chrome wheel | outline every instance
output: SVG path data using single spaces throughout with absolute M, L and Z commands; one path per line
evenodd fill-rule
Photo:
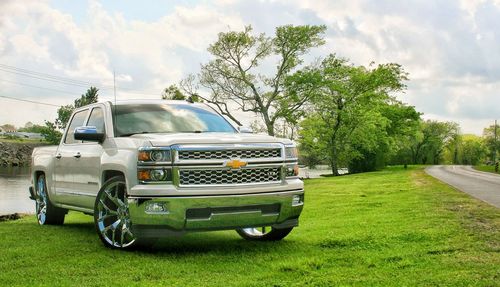
M 249 228 L 245 228 L 241 229 L 243 232 L 250 236 L 255 237 L 260 237 L 265 236 L 265 235 L 270 233 L 272 229 L 271 227 L 267 227 L 263 226 L 265 227 Z
M 100 191 L 96 199 L 95 210 L 95 219 L 96 227 L 103 242 L 110 247 L 119 248 L 125 248 L 130 246 L 137 240 L 131 231 L 131 224 L 128 206 L 128 202 L 126 196 L 126 185 L 122 178 L 114 178 L 106 183 Z
M 45 178 L 42 174 L 37 180 L 36 197 L 36 212 L 38 223 L 43 226 L 46 222 L 47 214 L 47 206 L 48 200 L 46 190 Z
M 243 238 L 247 240 L 262 241 L 277 241 L 282 239 L 288 235 L 292 231 L 293 227 L 285 228 L 280 229 L 269 226 L 265 226 L 263 227 L 256 227 L 237 229 L 237 233 Z

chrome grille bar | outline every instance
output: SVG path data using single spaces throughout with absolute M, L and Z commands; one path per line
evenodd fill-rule
M 281 148 L 275 148 L 273 149 L 225 149 L 203 150 L 182 150 L 178 151 L 179 160 L 203 160 L 226 159 L 238 158 L 243 159 L 250 159 L 273 158 L 281 158 Z
M 180 186 L 218 185 L 250 184 L 259 183 L 272 183 L 281 181 L 281 167 L 270 167 L 268 168 L 249 168 L 234 170 L 225 168 L 223 169 L 185 169 L 179 170 L 179 180 Z

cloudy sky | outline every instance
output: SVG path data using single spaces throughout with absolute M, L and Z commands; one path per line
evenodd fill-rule
M 410 76 L 406 93 L 397 96 L 403 101 L 415 106 L 426 118 L 459 122 L 463 132 L 481 134 L 483 128 L 500 116 L 500 0 L 398 1 L 332 1 L 326 0 L 306 1 L 302 0 L 252 1 L 225 0 L 211 1 L 185 1 L 127 0 L 87 1 L 81 0 L 29 1 L 1 0 L 0 5 L 0 124 L 9 123 L 22 126 L 28 121 L 42 124 L 44 119 L 53 120 L 56 116 L 57 107 L 13 100 L 6 97 L 58 105 L 68 104 L 84 92 L 91 82 L 101 88 L 100 99 L 112 100 L 113 71 L 115 71 L 119 98 L 159 98 L 162 89 L 177 82 L 188 74 L 199 72 L 200 63 L 205 63 L 211 58 L 205 48 L 216 39 L 219 32 L 242 29 L 246 25 L 251 25 L 256 32 L 273 35 L 275 27 L 282 25 L 325 24 L 327 28 L 325 45 L 311 51 L 310 59 L 336 53 L 359 65 L 367 65 L 373 61 L 377 63 L 396 62 L 402 64 Z

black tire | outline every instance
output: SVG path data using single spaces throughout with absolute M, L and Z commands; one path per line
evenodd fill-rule
M 293 229 L 293 227 L 281 229 L 272 228 L 273 227 L 259 227 L 263 230 L 259 232 L 259 228 L 244 228 L 236 230 L 239 235 L 243 238 L 247 240 L 256 241 L 277 241 L 281 240 L 287 236 Z M 265 231 L 265 228 L 271 228 L 268 232 Z
M 67 209 L 60 208 L 53 205 L 50 200 L 47 190 L 47 186 L 45 176 L 44 174 L 40 174 L 37 178 L 35 189 L 35 196 L 36 214 L 37 220 L 40 225 L 61 225 L 64 223 L 64 219 L 67 212 Z
M 94 206 L 94 224 L 99 238 L 106 247 L 116 249 L 130 249 L 136 246 L 137 240 L 135 236 L 130 229 L 131 225 L 128 209 L 126 186 L 126 181 L 122 175 L 113 177 L 106 181 L 98 192 Z

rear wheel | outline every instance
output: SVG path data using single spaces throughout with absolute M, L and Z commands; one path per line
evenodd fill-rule
M 126 185 L 124 176 L 115 176 L 107 181 L 98 193 L 94 207 L 94 221 L 97 233 L 105 246 L 111 248 L 125 249 L 134 246 L 136 242 L 136 238 L 131 230 L 131 224 L 126 193 Z
M 50 201 L 48 195 L 45 174 L 38 175 L 35 191 L 35 198 L 36 212 L 37 220 L 40 225 L 62 225 L 64 221 L 65 215 L 68 211 L 65 209 L 59 208 L 53 205 Z
M 293 227 L 289 228 L 282 229 L 278 229 L 268 226 L 266 227 L 260 227 L 244 228 L 236 230 L 238 234 L 242 237 L 247 240 L 262 241 L 277 241 L 282 239 L 288 235 L 293 229 Z

